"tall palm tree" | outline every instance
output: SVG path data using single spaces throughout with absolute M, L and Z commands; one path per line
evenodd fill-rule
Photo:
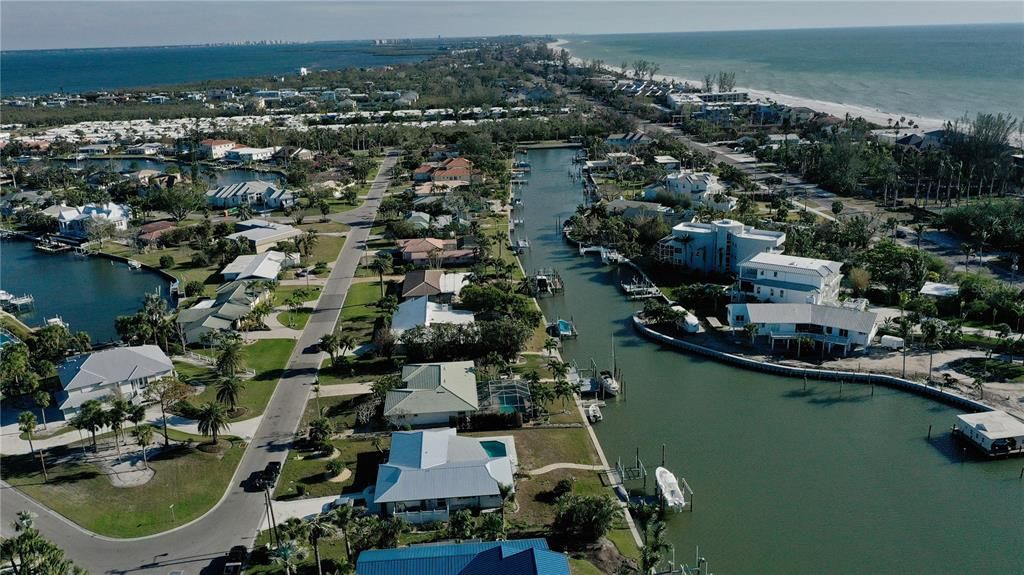
M 313 516 L 305 522 L 308 524 L 307 539 L 312 547 L 317 568 L 318 575 L 323 575 L 319 550 L 319 543 L 321 539 L 335 536 L 338 532 L 338 528 L 333 522 L 328 514 L 321 513 Z
M 45 409 L 52 403 L 51 395 L 46 390 L 38 390 L 33 396 L 34 401 L 39 408 L 43 423 L 43 429 L 47 428 Z
M 274 563 L 283 567 L 287 575 L 294 573 L 299 565 L 308 557 L 308 551 L 294 540 L 288 540 L 274 551 L 273 558 Z
M 349 531 L 353 524 L 356 517 L 353 507 L 346 505 L 341 505 L 333 508 L 328 514 L 330 520 L 341 532 L 345 541 L 346 558 L 350 563 L 352 559 L 352 553 L 350 541 Z
M 217 368 L 221 375 L 228 377 L 233 377 L 236 373 L 242 369 L 244 360 L 242 354 L 242 344 L 240 338 L 236 337 L 224 337 L 218 344 L 218 353 L 216 363 Z
M 391 273 L 393 269 L 393 260 L 389 254 L 378 254 L 374 260 L 369 263 L 369 268 L 378 274 L 380 282 L 381 299 L 385 296 L 384 275 Z
M 218 441 L 218 435 L 229 428 L 228 415 L 224 405 L 214 402 L 206 402 L 199 410 L 197 420 L 199 432 L 205 437 L 212 436 L 212 442 L 215 446 Z
M 123 428 L 124 421 L 126 420 L 126 414 L 123 409 L 118 406 L 113 406 L 103 413 L 104 419 L 104 423 L 113 431 L 115 448 L 116 448 L 118 459 L 120 462 L 120 444 L 121 440 L 120 433 Z
M 336 358 L 339 347 L 338 334 L 336 333 L 329 333 L 322 335 L 319 341 L 319 347 L 322 352 L 327 352 L 331 360 L 332 367 L 336 366 Z
M 350 333 L 340 333 L 336 335 L 340 353 L 343 356 L 350 350 L 354 349 L 356 344 L 355 337 Z
M 19 414 L 17 421 L 19 431 L 25 434 L 30 444 L 30 451 L 35 454 L 33 442 L 33 434 L 38 424 L 35 415 L 28 411 L 26 411 Z
M 147 449 L 152 440 L 154 433 L 153 427 L 149 425 L 145 425 L 143 426 L 136 426 L 132 432 L 136 438 L 141 449 L 145 467 L 149 469 L 147 453 Z
M 123 442 L 127 443 L 127 438 L 124 432 L 124 423 L 128 418 L 129 414 L 132 409 L 133 405 L 130 401 L 122 396 L 116 396 L 111 403 L 111 407 L 108 411 L 109 425 L 115 433 L 115 442 L 118 438 L 119 431 Z
M 245 384 L 239 379 L 232 377 L 228 377 L 219 379 L 216 385 L 216 399 L 223 404 L 226 404 L 232 411 L 236 410 L 241 393 L 245 388 Z
M 549 337 L 544 340 L 543 348 L 549 355 L 553 355 L 553 353 L 559 346 L 558 342 L 555 338 Z

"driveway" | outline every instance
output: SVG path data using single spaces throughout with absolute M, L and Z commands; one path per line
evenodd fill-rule
M 252 440 L 237 469 L 227 491 L 214 509 L 191 523 L 168 532 L 135 540 L 115 540 L 87 532 L 4 484 L 0 484 L 0 532 L 8 537 L 12 530 L 10 526 L 18 511 L 27 510 L 37 514 L 35 524 L 43 535 L 65 551 L 68 557 L 93 574 L 110 573 L 140 575 L 165 575 L 174 569 L 185 575 L 195 575 L 209 567 L 212 561 L 223 556 L 234 544 L 251 545 L 265 513 L 263 494 L 245 492 L 239 483 L 254 471 L 263 469 L 268 462 L 285 460 L 323 355 L 309 351 L 321 336 L 333 330 L 356 270 L 388 181 L 386 175 L 397 160 L 397 156 L 387 156 L 362 206 L 346 213 L 336 215 L 334 219 L 352 227 L 316 307 L 303 331 Z

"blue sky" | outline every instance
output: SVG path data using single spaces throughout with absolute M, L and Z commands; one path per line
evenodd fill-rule
M 838 0 L 755 2 L 736 1 L 654 2 L 630 0 L 594 2 L 580 1 L 543 2 L 389 1 L 366 2 L 262 0 L 168 2 L 164 1 L 99 1 L 3 0 L 0 4 L 0 46 L 3 50 L 188 44 L 263 40 L 308 41 L 446 36 L 451 37 L 510 34 L 584 34 L 896 25 L 927 25 L 994 22 L 1024 22 L 1024 2 L 956 1 L 850 1 Z

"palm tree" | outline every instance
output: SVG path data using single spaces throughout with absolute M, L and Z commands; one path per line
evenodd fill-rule
M 381 298 L 385 297 L 384 275 L 391 273 L 393 269 L 393 260 L 390 255 L 381 253 L 377 255 L 375 259 L 371 261 L 368 267 L 379 275 L 380 284 Z
M 755 323 L 748 323 L 743 327 L 749 336 L 752 344 L 754 343 L 760 329 L 759 325 Z
M 17 421 L 19 431 L 25 434 L 30 444 L 30 449 L 32 453 L 35 453 L 33 443 L 33 434 L 38 424 L 35 415 L 28 411 L 26 411 L 19 414 Z
M 563 378 L 557 378 L 555 382 L 553 390 L 556 396 L 562 400 L 562 412 L 564 413 L 568 410 L 566 405 L 568 400 L 573 398 L 576 390 L 575 386 Z
M 338 528 L 333 522 L 328 514 L 320 514 L 315 515 L 306 521 L 307 527 L 307 539 L 313 549 L 318 575 L 323 575 L 319 550 L 319 541 L 324 538 L 329 538 L 334 536 L 338 533 Z
M 132 432 L 136 438 L 141 449 L 145 467 L 149 469 L 147 453 L 147 447 L 152 441 L 154 433 L 153 427 L 149 425 L 145 425 L 143 426 L 136 426 Z
M 330 520 L 341 532 L 345 540 L 346 559 L 351 563 L 352 555 L 350 542 L 349 531 L 355 519 L 355 513 L 353 507 L 346 505 L 341 505 L 333 508 L 328 514 Z
M 127 412 L 127 419 L 132 422 L 133 426 L 137 428 L 145 419 L 146 415 L 146 408 L 140 404 L 132 404 Z
M 110 427 L 114 434 L 114 441 L 117 452 L 118 459 L 120 462 L 120 433 L 123 428 L 123 425 L 126 418 L 126 414 L 122 408 L 116 405 L 116 398 L 115 404 L 108 410 L 104 414 L 105 424 Z
M 231 377 L 219 379 L 216 385 L 216 400 L 227 405 L 233 413 L 237 408 L 238 401 L 242 391 L 245 389 L 245 384 L 237 378 Z
M 350 350 L 354 349 L 356 344 L 355 337 L 350 333 L 341 333 L 337 335 L 337 341 L 340 353 L 343 356 Z
M 118 432 L 121 432 L 121 439 L 127 444 L 127 438 L 123 432 L 124 423 L 128 418 L 129 413 L 134 405 L 131 402 L 122 396 L 117 396 L 112 400 L 110 409 L 108 412 L 108 417 L 109 425 L 115 433 L 115 443 L 118 438 Z
M 223 376 L 232 377 L 243 368 L 242 344 L 240 338 L 236 337 L 224 337 L 218 344 L 218 354 L 216 362 L 217 369 Z
M 240 221 L 244 221 L 253 218 L 253 210 L 251 205 L 247 203 L 241 203 L 237 208 L 237 216 Z
M 408 524 L 401 518 L 392 516 L 387 518 L 380 522 L 379 533 L 379 546 L 382 548 L 395 548 L 398 544 L 400 535 L 408 530 Z
M 917 249 L 920 250 L 923 238 L 923 234 L 927 231 L 928 227 L 927 223 L 917 223 L 912 226 L 915 232 L 916 236 Z
M 85 402 L 81 405 L 77 414 L 73 416 L 70 425 L 77 429 L 90 431 L 94 451 L 97 451 L 96 432 L 106 424 L 105 420 L 106 416 L 102 409 L 102 404 L 97 400 L 92 399 Z
M 51 397 L 49 393 L 44 390 L 38 390 L 33 396 L 34 401 L 39 408 L 43 423 L 43 429 L 47 429 L 45 410 L 51 403 Z
M 226 409 L 222 404 L 214 402 L 206 402 L 199 410 L 197 418 L 198 428 L 199 432 L 205 437 L 212 436 L 212 444 L 216 445 L 218 441 L 218 437 L 219 433 L 229 428 L 228 415 Z
M 535 410 L 539 409 L 542 405 L 546 415 L 549 415 L 549 412 L 546 407 L 557 398 L 557 395 L 551 386 L 543 383 L 538 383 L 530 388 Z
M 557 359 L 552 359 L 547 362 L 547 367 L 555 380 L 564 380 L 568 373 L 568 364 Z
M 308 428 L 308 438 L 314 444 L 322 448 L 328 446 L 328 441 L 335 431 L 333 423 L 327 417 L 317 417 L 310 422 Z
M 321 351 L 328 353 L 331 360 L 332 368 L 336 363 L 336 356 L 339 348 L 338 335 L 337 333 L 329 333 L 322 335 L 319 341 L 319 347 Z
M 932 376 L 933 358 L 934 353 L 939 344 L 940 328 L 937 321 L 933 320 L 921 323 L 921 338 L 923 342 L 929 350 L 929 367 L 927 379 L 930 381 Z
M 907 351 L 913 332 L 914 323 L 909 318 L 900 318 L 897 329 L 900 336 L 904 341 L 903 350 L 903 358 L 902 377 L 906 378 L 906 365 Z
M 543 348 L 549 355 L 553 355 L 553 352 L 558 349 L 559 343 L 555 338 L 549 337 L 545 339 L 543 344 Z
M 308 556 L 308 551 L 294 540 L 289 540 L 282 544 L 274 551 L 273 558 L 273 562 L 283 567 L 287 575 L 294 573 L 297 568 Z
M 972 246 L 968 243 L 964 242 L 960 246 L 961 251 L 965 256 L 965 271 L 969 271 L 970 257 L 974 250 Z
M 313 249 L 319 241 L 318 234 L 315 230 L 309 230 L 302 235 L 301 238 L 302 250 L 304 255 L 309 256 Z
M 645 544 L 640 548 L 641 556 L 641 569 L 643 573 L 650 573 L 657 565 L 660 562 L 662 554 L 671 547 L 665 540 L 665 534 L 666 526 L 664 522 L 660 521 L 654 521 L 649 524 L 645 530 Z

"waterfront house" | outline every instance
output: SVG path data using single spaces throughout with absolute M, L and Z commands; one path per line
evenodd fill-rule
M 258 254 L 265 252 L 279 243 L 302 235 L 302 231 L 290 225 L 277 223 L 262 219 L 251 219 L 235 223 L 236 233 L 231 234 L 226 238 L 239 242 L 245 242 L 252 251 Z
M 228 160 L 241 163 L 261 162 L 270 160 L 276 154 L 277 148 L 271 147 L 257 148 L 244 146 L 236 146 L 227 152 L 225 156 Z
M 448 520 L 450 512 L 462 509 L 486 510 L 500 508 L 503 502 L 502 489 L 514 489 L 514 473 L 515 447 L 512 438 L 491 437 L 483 438 L 457 436 L 455 428 L 394 432 L 392 436 L 388 462 L 379 466 L 376 483 L 372 491 L 372 502 L 386 515 L 399 517 L 410 523 L 419 524 Z
M 448 544 L 429 543 L 394 549 L 370 549 L 359 554 L 356 567 L 356 575 L 501 575 L 505 574 L 526 575 L 571 575 L 567 556 L 550 550 L 544 538 L 485 542 L 478 541 Z
M 735 273 L 738 268 L 738 264 L 761 252 L 781 253 L 787 235 L 783 232 L 759 230 L 735 220 L 724 219 L 708 223 L 684 222 L 673 227 L 670 235 L 660 240 L 656 246 L 656 255 L 660 261 L 706 272 Z
M 667 172 L 671 172 L 680 170 L 681 164 L 679 160 L 674 157 L 665 155 L 657 155 L 653 158 L 655 164 Z
M 129 212 L 127 207 L 111 202 L 102 204 L 96 204 L 90 203 L 80 207 L 69 207 L 62 204 L 57 209 L 57 220 L 60 234 L 68 237 L 87 238 L 92 224 L 111 224 L 115 230 L 122 231 L 128 230 Z
M 428 297 L 433 301 L 448 303 L 459 295 L 463 287 L 468 284 L 469 273 L 448 273 L 438 270 L 417 269 L 409 271 L 404 278 L 401 297 L 404 299 L 418 297 Z
M 257 281 L 233 281 L 217 287 L 215 298 L 199 301 L 190 308 L 180 311 L 175 320 L 180 334 L 186 345 L 194 345 L 203 343 L 204 335 L 235 330 L 239 328 L 241 321 L 251 312 L 254 307 L 271 296 L 271 292 Z
M 104 155 L 109 153 L 117 147 L 116 145 L 107 143 L 108 144 L 93 144 L 81 146 L 77 149 L 79 153 L 87 155 Z
M 994 410 L 985 412 L 958 415 L 955 429 L 988 455 L 999 455 L 1024 450 L 1024 422 L 1003 411 Z
M 671 217 L 673 213 L 672 209 L 655 202 L 630 200 L 620 198 L 604 204 L 609 214 L 620 214 L 625 218 L 631 220 L 650 218 L 666 218 Z
M 727 305 L 730 328 L 742 329 L 750 323 L 758 326 L 757 337 L 766 339 L 774 350 L 776 341 L 785 342 L 787 349 L 792 341 L 807 337 L 822 345 L 825 351 L 831 352 L 837 348 L 842 348 L 844 356 L 855 346 L 869 347 L 877 331 L 877 313 L 852 308 L 829 305 L 819 305 L 807 303 L 782 303 L 776 304 L 741 303 Z
M 158 155 L 163 148 L 163 145 L 159 143 L 144 143 L 127 148 L 126 153 L 133 155 L 142 155 L 149 156 Z
M 203 156 L 212 159 L 220 159 L 226 156 L 237 144 L 231 140 L 217 139 L 205 139 L 200 142 L 200 151 Z
M 282 268 L 286 266 L 296 266 L 300 259 L 299 253 L 287 254 L 276 251 L 267 251 L 259 254 L 241 255 L 222 269 L 221 274 L 225 281 L 252 279 L 271 280 L 277 279 Z
M 138 234 L 136 237 L 137 242 L 145 246 L 152 246 L 157 244 L 161 236 L 176 228 L 174 222 L 167 220 L 161 220 L 147 223 L 140 226 Z
M 779 303 L 805 303 L 822 304 L 838 301 L 840 283 L 843 276 L 840 270 L 843 263 L 828 260 L 800 257 L 768 252 L 761 252 L 738 264 L 738 279 L 733 291 L 734 298 L 740 300 Z
M 393 317 L 391 325 L 391 332 L 397 338 L 406 331 L 419 326 L 429 327 L 437 324 L 460 325 L 471 324 L 476 320 L 472 311 L 452 309 L 450 305 L 429 301 L 429 298 L 424 296 L 406 300 L 399 305 Z
M 666 190 L 677 198 L 687 198 L 694 206 L 704 204 L 711 206 L 716 210 L 728 212 L 736 208 L 737 201 L 734 197 L 726 196 L 726 187 L 719 182 L 718 177 L 708 172 L 697 172 L 689 170 L 682 170 L 666 176 Z
M 435 268 L 444 265 L 456 265 L 471 264 L 477 260 L 477 254 L 475 250 L 458 247 L 458 241 L 453 239 L 423 238 L 399 240 L 399 251 L 404 262 L 416 265 L 430 265 Z
M 476 412 L 479 408 L 479 401 L 474 363 L 469 361 L 422 364 L 410 364 L 403 367 L 401 375 L 402 385 L 386 393 L 383 415 L 394 427 L 448 425 L 452 418 L 461 418 Z
M 222 186 L 209 190 L 206 194 L 208 203 L 213 207 L 224 208 L 236 207 L 243 204 L 270 209 L 277 209 L 291 207 L 295 202 L 293 194 L 276 184 L 257 180 L 243 182 Z
M 631 132 L 627 133 L 610 134 L 605 140 L 605 144 L 612 148 L 630 149 L 636 146 L 644 146 L 653 143 L 653 139 L 641 132 Z
M 174 364 L 156 344 L 130 347 L 120 347 L 77 355 L 66 359 L 56 370 L 63 389 L 56 394 L 57 404 L 67 420 L 77 414 L 82 404 L 89 400 L 106 401 L 116 396 L 123 397 L 135 403 L 142 403 L 147 386 L 153 381 L 174 375 Z

